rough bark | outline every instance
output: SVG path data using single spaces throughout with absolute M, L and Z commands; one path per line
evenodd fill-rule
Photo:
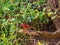
M 56 11 L 54 10 L 59 7 L 59 1 L 57 0 L 48 0 L 47 3 L 50 7 L 52 11 Z

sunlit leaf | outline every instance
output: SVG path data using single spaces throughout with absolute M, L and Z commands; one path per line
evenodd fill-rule
M 38 45 L 42 45 L 43 44 L 39 41 L 38 40 Z

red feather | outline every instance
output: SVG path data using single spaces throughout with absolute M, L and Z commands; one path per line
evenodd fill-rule
M 20 25 L 25 29 L 29 29 L 30 27 L 28 24 L 24 23 Z

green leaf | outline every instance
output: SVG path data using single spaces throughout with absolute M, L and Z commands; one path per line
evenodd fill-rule
M 0 45 L 6 45 L 2 42 L 0 42 Z

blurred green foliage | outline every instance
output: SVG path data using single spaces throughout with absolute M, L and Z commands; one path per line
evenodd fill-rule
M 18 28 L 18 23 L 20 23 L 20 24 L 24 22 L 26 23 L 27 21 L 27 23 L 30 22 L 35 22 L 36 23 L 37 21 L 38 19 L 40 23 L 44 23 L 44 24 L 49 22 L 47 21 L 49 21 L 47 17 L 44 13 L 45 12 L 41 12 L 36 9 L 35 10 L 31 7 L 33 7 L 32 4 L 32 3 L 27 2 L 27 0 L 26 1 L 20 0 L 0 0 L 0 45 L 14 45 L 15 43 L 16 38 L 17 40 L 16 36 L 19 35 L 17 33 L 20 28 L 19 26 Z M 40 4 L 42 4 L 46 1 L 44 0 L 40 0 L 37 2 L 33 2 L 36 6 L 37 4 L 37 8 Z M 22 44 L 19 44 L 17 41 L 16 45 L 20 45 Z

